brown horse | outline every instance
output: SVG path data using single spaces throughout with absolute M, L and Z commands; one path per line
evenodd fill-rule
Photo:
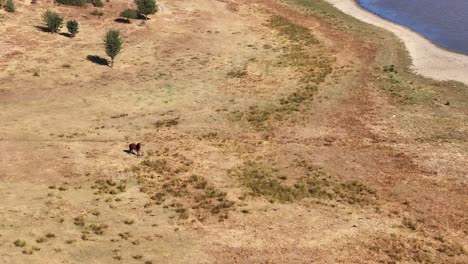
M 140 149 L 141 151 L 142 144 L 140 143 L 134 144 L 136 143 L 131 143 L 129 146 L 129 148 L 128 153 L 137 154 L 135 155 L 140 156 L 141 154 Z M 136 152 L 136 153 L 134 152 L 135 150 Z

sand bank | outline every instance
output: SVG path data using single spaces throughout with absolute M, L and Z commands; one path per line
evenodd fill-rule
M 402 39 L 412 58 L 413 64 L 413 68 L 415 72 L 424 76 L 439 80 L 453 80 L 462 82 L 468 85 L 468 56 L 448 51 L 434 44 L 417 33 L 407 28 L 384 19 L 367 11 L 361 7 L 353 0 L 326 0 L 344 13 L 348 14 L 362 21 L 388 30 L 392 32 Z

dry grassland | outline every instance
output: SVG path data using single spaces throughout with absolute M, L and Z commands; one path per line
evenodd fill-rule
M 344 15 L 322 1 L 228 0 L 160 0 L 160 10 L 147 21 L 134 20 L 129 24 L 114 21 L 122 10 L 132 5 L 130 1 L 112 0 L 104 3 L 102 18 L 91 15 L 92 7 L 83 8 L 54 5 L 51 1 L 17 1 L 16 13 L 0 13 L 0 183 L 0 263 L 443 263 L 467 263 L 468 195 L 466 183 L 468 172 L 468 88 L 456 82 L 436 82 L 415 75 L 408 69 L 410 62 L 404 47 L 393 35 Z M 74 39 L 41 31 L 41 14 L 48 8 L 80 23 L 80 31 Z M 120 29 L 125 40 L 123 52 L 118 56 L 113 68 L 93 62 L 92 58 L 105 57 L 101 39 L 109 28 Z M 144 142 L 143 156 L 139 158 L 124 152 L 130 142 Z

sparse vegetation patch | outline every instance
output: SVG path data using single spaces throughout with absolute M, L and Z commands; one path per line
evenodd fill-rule
M 91 188 L 96 190 L 97 191 L 93 194 L 99 195 L 104 194 L 111 194 L 113 195 L 127 191 L 126 190 L 126 181 L 116 181 L 112 179 L 99 179 L 94 182 L 94 184 Z
M 154 123 L 154 125 L 156 128 L 165 127 L 170 127 L 175 126 L 179 124 L 179 121 L 180 117 L 174 117 L 176 118 L 171 118 L 167 119 L 159 120 Z
M 227 193 L 220 191 L 212 185 L 203 177 L 196 175 L 184 176 L 193 162 L 186 159 L 181 156 L 179 162 L 175 161 L 170 162 L 166 159 L 146 160 L 142 162 L 140 166 L 131 169 L 137 173 L 139 181 L 143 186 L 142 191 L 148 193 L 155 204 L 168 208 L 172 208 L 178 215 L 181 220 L 188 219 L 191 215 L 201 221 L 214 217 L 216 217 L 221 221 L 227 218 L 229 211 L 234 208 L 234 202 L 227 198 Z M 174 164 L 181 164 L 175 167 Z
M 271 27 L 278 30 L 279 34 L 287 38 L 289 41 L 294 42 L 293 45 L 309 45 L 318 44 L 317 38 L 313 35 L 309 29 L 303 26 L 294 23 L 288 19 L 282 16 L 276 15 L 271 17 L 269 22 Z
M 227 75 L 228 77 L 233 78 L 241 78 L 247 75 L 247 73 L 246 69 L 242 68 L 243 69 L 234 69 L 228 72 Z
M 427 263 L 457 263 L 456 258 L 465 254 L 462 246 L 458 244 L 448 243 L 449 242 L 441 243 L 435 243 L 416 238 L 405 237 L 400 235 L 391 234 L 389 235 L 383 235 L 374 239 L 373 244 L 369 246 L 370 252 L 372 254 L 376 254 L 374 259 L 380 262 L 386 262 L 395 263 L 404 262 Z
M 272 104 L 265 104 L 262 106 L 251 106 L 247 111 L 237 111 L 232 113 L 231 118 L 234 120 L 245 121 L 252 127 L 258 130 L 269 129 L 269 120 L 273 117 L 280 120 L 284 119 L 281 115 L 304 110 L 303 104 L 313 99 L 318 90 L 318 85 L 325 81 L 325 79 L 332 71 L 333 60 L 327 50 L 321 45 L 317 39 L 309 29 L 300 25 L 294 23 L 285 17 L 275 15 L 271 17 L 268 25 L 277 31 L 279 35 L 285 39 L 286 43 L 283 49 L 283 53 L 279 61 L 279 66 L 292 67 L 298 72 L 300 81 L 297 89 L 284 97 L 279 99 L 279 101 Z M 230 72 L 229 77 L 243 77 L 242 72 Z
M 319 168 L 302 163 L 297 166 L 303 168 L 304 176 L 299 177 L 294 181 L 287 183 L 284 182 L 285 176 L 278 171 L 267 166 L 254 162 L 249 161 L 229 172 L 233 176 L 239 178 L 241 184 L 247 188 L 252 196 L 261 197 L 265 197 L 271 201 L 275 201 L 284 203 L 297 201 L 306 198 L 310 198 L 328 200 L 333 200 L 350 204 L 366 205 L 371 203 L 375 197 L 375 192 L 363 184 L 356 181 L 342 182 L 333 178 L 325 173 Z

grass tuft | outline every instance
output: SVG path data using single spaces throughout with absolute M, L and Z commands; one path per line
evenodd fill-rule
M 14 245 L 17 247 L 24 247 L 26 245 L 26 241 L 18 239 L 19 240 L 15 240 L 14 243 Z

